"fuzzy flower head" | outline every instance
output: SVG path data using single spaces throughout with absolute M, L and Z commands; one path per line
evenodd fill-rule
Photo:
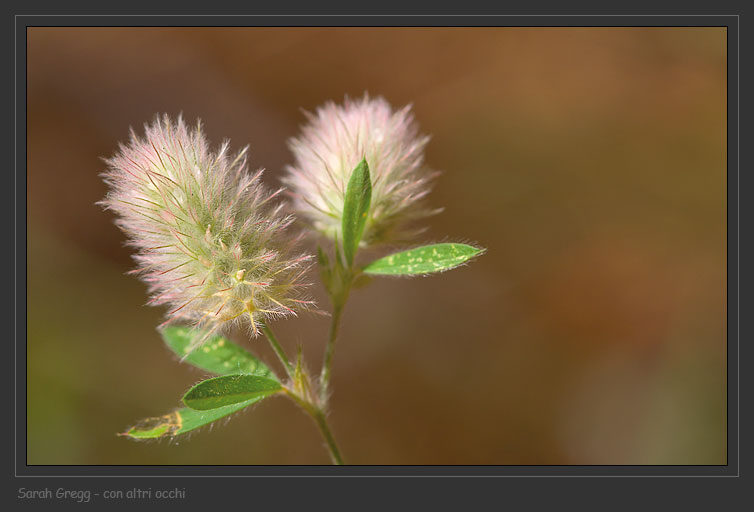
M 306 113 L 309 123 L 303 127 L 300 135 L 288 141 L 296 162 L 288 167 L 284 182 L 290 187 L 294 200 L 293 208 L 318 231 L 330 238 L 342 239 L 341 228 L 345 193 L 352 171 L 364 157 L 369 167 L 372 184 L 371 206 L 361 242 L 367 245 L 416 234 L 404 229 L 406 223 L 437 212 L 425 208 L 421 200 L 429 191 L 429 184 L 435 174 L 424 167 L 424 149 L 430 137 L 420 135 L 409 106 L 395 112 L 384 98 L 370 99 L 366 94 L 361 100 L 352 101 L 347 98 L 342 106 L 329 102 L 317 110 L 315 114 Z
M 246 149 L 231 157 L 227 141 L 215 153 L 210 149 L 199 124 L 191 130 L 180 117 L 176 121 L 158 115 L 151 125 L 145 125 L 145 138 L 139 138 L 132 130 L 129 145 L 121 145 L 117 155 L 107 160 L 108 170 L 102 175 L 111 188 L 102 205 L 120 215 L 116 223 L 129 236 L 129 243 L 139 251 L 134 257 L 139 266 L 133 271 L 147 283 L 152 297 L 149 304 L 170 306 L 166 324 L 177 321 L 189 323 L 210 333 L 217 332 L 234 323 L 245 323 L 256 336 L 259 322 L 269 318 L 291 314 L 298 308 L 309 303 L 299 298 L 300 279 L 308 256 L 288 257 L 293 241 L 283 237 L 282 230 L 292 222 L 292 217 L 280 214 L 282 205 L 272 206 L 271 201 L 280 191 L 269 194 L 260 182 L 261 170 L 251 176 L 246 169 Z

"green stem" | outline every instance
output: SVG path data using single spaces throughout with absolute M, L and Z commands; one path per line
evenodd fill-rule
M 328 341 L 326 346 L 320 381 L 320 398 L 323 403 L 326 403 L 328 386 L 331 375 L 332 362 L 334 353 L 335 344 L 339 330 L 341 318 L 345 300 L 341 303 L 334 304 L 333 312 Z
M 343 465 L 343 461 L 338 448 L 334 437 L 328 425 L 325 414 L 321 409 L 317 408 L 314 412 L 313 417 L 319 428 L 321 433 L 327 444 L 332 460 L 335 465 Z
M 312 417 L 327 445 L 333 464 L 338 465 L 343 465 L 343 460 L 334 437 L 327 421 L 326 416 L 321 408 L 302 398 L 292 390 L 284 388 L 285 393 L 295 402 L 308 414 Z
M 265 322 L 261 328 L 284 367 L 288 375 L 292 379 L 294 379 L 294 369 L 289 360 L 283 348 L 278 341 L 275 335 L 269 326 Z
M 334 464 L 338 465 L 342 465 L 343 461 L 338 448 L 334 437 L 330 429 L 323 411 L 319 405 L 315 404 L 313 399 L 309 396 L 308 387 L 304 385 L 308 380 L 308 376 L 304 373 L 297 376 L 303 380 L 300 387 L 306 398 L 303 398 L 298 394 L 284 385 L 284 392 L 308 413 L 315 422 L 325 440 L 332 459 Z M 291 364 L 283 348 L 280 344 L 271 328 L 263 323 L 262 330 L 269 341 L 276 354 L 284 366 L 293 385 L 295 386 L 297 382 L 295 370 Z

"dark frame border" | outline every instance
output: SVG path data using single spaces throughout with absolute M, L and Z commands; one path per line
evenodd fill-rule
M 739 191 L 739 15 L 650 15 L 600 16 L 502 15 L 480 16 L 454 15 L 399 15 L 393 16 L 293 15 L 211 16 L 189 15 L 107 16 L 67 15 L 16 15 L 14 21 L 15 63 L 15 243 L 16 271 L 15 294 L 15 430 L 14 477 L 215 477 L 317 477 L 338 476 L 361 477 L 538 477 L 557 476 L 636 477 L 691 476 L 738 477 L 739 471 Z M 159 26 L 174 27 L 280 27 L 285 26 L 320 27 L 611 27 L 727 27 L 728 129 L 727 231 L 728 302 L 727 333 L 734 345 L 727 344 L 728 378 L 728 464 L 717 466 L 350 466 L 342 467 L 318 466 L 26 466 L 26 403 L 17 399 L 26 395 L 26 358 L 25 349 L 26 331 L 26 282 L 19 283 L 19 275 L 26 275 L 26 181 L 18 178 L 26 176 L 26 27 L 68 27 L 155 27 Z

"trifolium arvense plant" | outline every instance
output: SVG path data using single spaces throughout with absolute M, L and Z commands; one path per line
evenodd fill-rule
M 107 160 L 103 177 L 110 191 L 100 204 L 117 215 L 116 221 L 135 250 L 136 273 L 147 285 L 151 304 L 165 306 L 165 320 L 158 329 L 167 346 L 185 362 L 214 375 L 190 388 L 183 397 L 183 406 L 167 414 L 142 420 L 122 434 L 133 439 L 175 438 L 226 417 L 268 397 L 278 395 L 288 397 L 315 420 L 335 465 L 344 461 L 327 418 L 334 351 L 346 302 L 355 284 L 369 277 L 430 275 L 459 267 L 485 250 L 465 243 L 415 244 L 422 228 L 416 224 L 440 210 L 429 206 L 427 196 L 438 173 L 425 165 L 424 150 L 430 138 L 420 133 L 409 106 L 395 111 L 385 99 L 366 96 L 338 105 L 330 101 L 307 116 L 308 122 L 288 142 L 293 157 L 280 180 L 286 188 L 269 189 L 262 183 L 262 171 L 249 172 L 245 149 L 233 153 L 228 141 L 213 149 L 199 124 L 189 125 L 181 118 L 157 115 L 140 136 L 132 130 L 129 141 Z M 299 349 L 293 359 L 271 329 L 273 322 L 316 307 L 306 293 L 315 259 L 300 247 L 306 237 L 318 239 L 316 264 L 330 300 L 330 329 L 318 375 L 312 375 Z M 232 326 L 238 326 L 251 338 L 264 335 L 280 361 L 283 373 L 276 372 L 245 348 L 227 337 Z M 362 261 L 365 249 L 387 244 L 413 247 L 370 261 Z

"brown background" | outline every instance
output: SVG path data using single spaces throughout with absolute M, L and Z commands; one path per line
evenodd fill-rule
M 266 167 L 265 181 L 274 187 L 291 157 L 284 143 L 305 119 L 299 110 L 368 91 L 398 106 L 412 102 L 423 132 L 431 134 L 427 162 L 444 171 L 430 197 L 431 206 L 445 206 L 421 241 L 473 240 L 488 248 L 488 253 L 466 268 L 430 278 L 379 281 L 352 296 L 335 364 L 332 423 L 348 463 L 362 464 L 720 464 L 726 462 L 726 34 L 723 28 L 358 28 L 175 28 L 30 28 L 28 34 L 28 464 L 320 464 L 329 462 L 313 424 L 288 401 L 273 398 L 227 423 L 176 442 L 135 443 L 114 435 L 139 418 L 166 413 L 203 373 L 178 363 L 163 346 L 155 329 L 164 311 L 146 306 L 145 285 L 124 273 L 134 265 L 110 214 L 93 204 L 107 192 L 98 174 L 131 125 L 138 130 L 158 111 L 202 120 L 213 144 L 230 137 L 235 149 L 250 143 L 252 167 Z M 328 321 L 306 314 L 275 325 L 286 347 L 302 341 L 310 362 L 319 361 Z M 263 339 L 243 343 L 270 360 Z M 319 287 L 314 295 L 326 305 Z

